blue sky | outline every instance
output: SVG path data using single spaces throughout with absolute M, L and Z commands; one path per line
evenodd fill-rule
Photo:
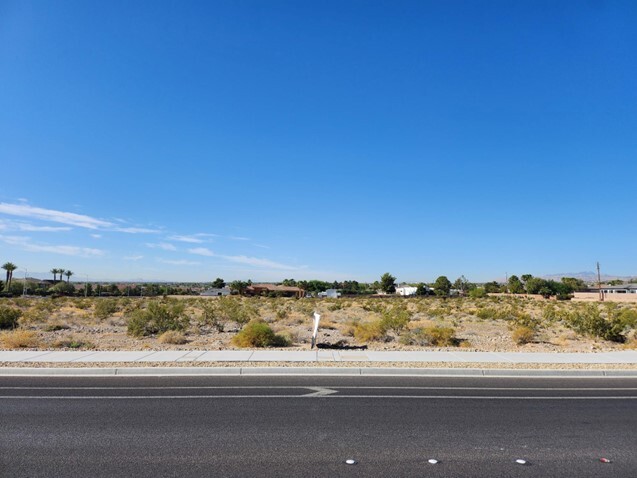
M 326 1 L 104 2 L 3 0 L 0 11 L 0 262 L 10 261 L 37 274 L 58 267 L 74 270 L 77 279 L 211 280 L 218 276 L 228 279 L 279 280 L 283 278 L 372 281 L 388 270 L 401 281 L 431 281 L 441 274 L 483 282 L 515 273 L 545 274 L 591 270 L 598 260 L 607 274 L 636 275 L 637 93 L 637 6 L 636 2 L 486 1 Z

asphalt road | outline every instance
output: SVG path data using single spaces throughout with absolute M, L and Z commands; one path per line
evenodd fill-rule
M 300 377 L 32 378 L 0 377 L 0 477 L 206 476 L 267 477 L 370 477 L 374 476 L 493 477 L 632 477 L 637 475 L 637 379 L 602 378 L 574 379 L 363 377 Z M 344 463 L 349 458 L 357 460 L 355 466 Z M 516 464 L 515 459 L 526 459 L 527 465 Z M 612 460 L 610 464 L 598 461 L 602 457 Z M 429 459 L 439 460 L 438 464 L 428 464 Z

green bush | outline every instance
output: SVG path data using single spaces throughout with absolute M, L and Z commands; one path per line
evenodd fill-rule
M 219 318 L 229 321 L 233 321 L 240 325 L 244 325 L 257 316 L 255 309 L 244 303 L 240 298 L 228 297 L 221 297 L 217 299 L 216 307 L 218 312 Z
M 378 341 L 387 340 L 387 332 L 383 325 L 381 320 L 377 320 L 377 321 L 361 323 L 357 322 L 353 324 L 353 335 L 359 342 Z
M 18 319 L 21 317 L 22 313 L 19 309 L 14 308 L 5 306 L 0 306 L 0 329 L 13 329 L 17 327 L 18 323 Z
M 114 299 L 98 299 L 95 304 L 95 306 L 93 314 L 95 318 L 101 319 L 105 319 L 111 316 L 118 311 L 117 301 Z
M 589 304 L 581 310 L 565 314 L 566 324 L 571 328 L 581 334 L 616 342 L 624 342 L 626 338 L 625 333 L 631 328 L 630 321 L 626 322 L 624 317 L 616 313 L 614 308 L 607 308 L 608 317 L 604 318 L 599 308 L 593 304 Z
M 288 340 L 285 336 L 275 334 L 268 324 L 261 320 L 254 320 L 243 326 L 245 327 L 232 338 L 232 343 L 240 347 L 284 347 L 290 344 Z
M 411 318 L 411 315 L 405 307 L 394 307 L 394 308 L 384 311 L 381 315 L 380 325 L 384 331 L 391 331 L 398 335 L 406 328 Z
M 134 311 L 129 319 L 127 328 L 129 334 L 138 337 L 156 334 L 171 330 L 183 331 L 189 326 L 189 319 L 184 313 L 184 305 L 176 302 L 172 303 L 162 303 L 153 301 L 149 303 L 147 308 Z
M 220 333 L 224 331 L 225 325 L 217 309 L 214 304 L 210 303 L 206 303 L 202 306 L 202 310 L 201 323 L 206 325 L 214 327 Z
M 488 294 L 484 288 L 476 288 L 469 291 L 469 297 L 473 298 L 474 299 L 487 297 Z

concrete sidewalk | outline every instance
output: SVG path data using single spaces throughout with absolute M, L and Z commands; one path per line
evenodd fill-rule
M 625 351 L 597 353 L 545 353 L 436 351 L 382 351 L 360 350 L 341 351 L 336 350 L 293 351 L 279 350 L 228 350 L 224 351 L 0 351 L 0 362 L 21 363 L 150 363 L 163 362 L 167 363 L 192 362 L 290 362 L 301 363 L 316 362 L 320 363 L 349 362 L 388 363 L 394 362 L 431 363 L 459 363 L 564 364 L 637 364 L 637 351 Z

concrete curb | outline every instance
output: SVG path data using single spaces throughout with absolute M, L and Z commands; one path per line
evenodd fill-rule
M 130 377 L 143 376 L 282 376 L 384 376 L 437 377 L 546 377 L 566 378 L 637 377 L 637 370 L 548 370 L 526 369 L 423 369 L 401 368 L 353 368 L 330 367 L 321 368 L 295 367 L 185 367 L 79 368 L 30 368 L 22 367 L 10 368 L 0 368 L 0 376 L 69 377 L 106 377 L 125 376 Z

